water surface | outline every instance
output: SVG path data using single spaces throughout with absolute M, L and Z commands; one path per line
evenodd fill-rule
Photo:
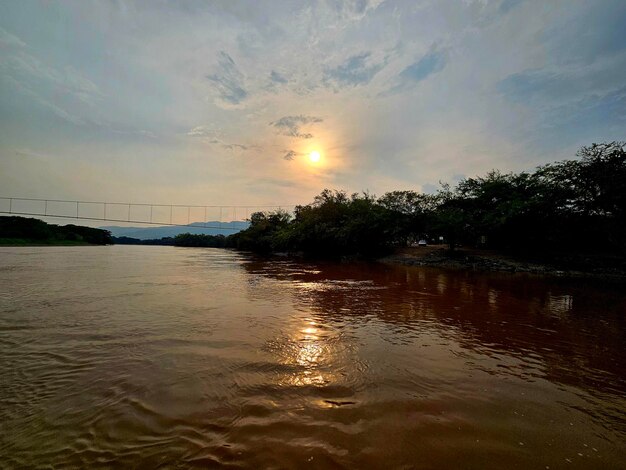
M 242 468 L 598 468 L 625 468 L 626 456 L 626 305 L 624 287 L 593 281 L 555 279 L 511 274 L 482 274 L 411 267 L 358 264 L 306 264 L 285 260 L 264 261 L 227 250 L 162 247 L 113 246 L 91 247 L 0 248 L 0 466 L 4 468 L 210 468 L 220 466 Z

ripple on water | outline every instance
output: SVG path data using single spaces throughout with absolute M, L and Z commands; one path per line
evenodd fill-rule
M 624 296 L 608 287 L 562 280 L 556 283 L 532 277 L 488 275 L 363 264 L 303 264 L 291 261 L 258 260 L 225 250 L 188 250 L 159 247 L 106 247 L 90 249 L 0 249 L 0 456 L 5 467 L 130 468 L 299 468 L 307 465 L 316 468 L 561 468 L 618 468 L 625 459 L 626 374 Z

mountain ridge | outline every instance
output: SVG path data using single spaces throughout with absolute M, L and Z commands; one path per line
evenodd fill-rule
M 143 227 L 101 226 L 100 229 L 108 230 L 115 237 L 125 237 L 136 238 L 142 240 L 153 239 L 157 239 L 165 237 L 174 237 L 180 234 L 187 233 L 199 235 L 217 235 L 221 234 L 226 236 L 241 231 L 249 226 L 249 222 L 245 221 L 234 221 L 228 222 L 209 221 L 205 222 L 197 222 L 184 226 L 161 226 Z

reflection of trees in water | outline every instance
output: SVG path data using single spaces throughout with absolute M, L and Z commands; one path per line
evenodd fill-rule
M 623 349 L 626 330 L 626 302 L 618 287 L 602 285 L 599 281 L 547 278 L 529 275 L 483 274 L 473 272 L 367 264 L 299 263 L 287 260 L 251 260 L 243 265 L 248 273 L 281 282 L 272 286 L 270 290 L 291 291 L 296 305 L 312 310 L 320 322 L 345 323 L 347 318 L 364 320 L 375 318 L 393 328 L 397 340 L 405 341 L 422 332 L 434 329 L 443 337 L 452 337 L 465 348 L 485 354 L 503 353 L 526 359 L 532 355 L 541 359 L 548 379 L 567 384 L 585 386 L 610 391 L 626 390 L 626 354 Z

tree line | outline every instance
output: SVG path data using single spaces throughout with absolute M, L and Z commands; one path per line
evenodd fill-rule
M 38 219 L 14 216 L 8 216 L 4 217 L 0 217 L 0 243 L 5 244 L 84 244 L 105 245 L 113 243 L 111 235 L 109 231 L 95 228 L 73 225 L 69 225 L 61 226 L 47 223 Z
M 443 183 L 433 195 L 412 191 L 391 191 L 378 198 L 367 193 L 349 195 L 343 191 L 325 189 L 308 205 L 297 206 L 293 214 L 282 211 L 252 213 L 249 228 L 226 238 L 225 246 L 262 253 L 279 252 L 301 252 L 308 255 L 328 257 L 350 255 L 377 256 L 416 240 L 424 239 L 431 243 L 443 241 L 453 250 L 459 246 L 483 247 L 520 254 L 544 255 L 553 252 L 626 255 L 626 142 L 610 142 L 581 147 L 576 158 L 544 165 L 531 172 L 505 173 L 494 170 L 483 176 L 463 179 L 455 187 Z
M 184 233 L 171 237 L 165 237 L 158 239 L 139 239 L 125 236 L 119 237 L 113 237 L 113 244 L 136 245 L 150 245 L 169 246 L 192 247 L 211 247 L 222 248 L 227 246 L 225 235 L 214 235 L 196 234 Z

